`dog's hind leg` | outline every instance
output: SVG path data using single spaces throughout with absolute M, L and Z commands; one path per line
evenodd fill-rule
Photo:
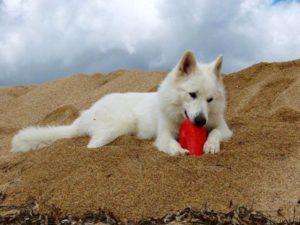
M 98 148 L 110 143 L 111 142 L 116 139 L 119 136 L 116 132 L 115 134 L 110 132 L 108 133 L 96 134 L 92 135 L 90 140 L 87 146 L 87 148 L 91 149 L 96 148 Z
M 87 146 L 87 148 L 91 149 L 95 148 L 98 148 L 110 143 L 116 139 L 118 137 L 122 135 L 124 135 L 124 133 L 119 130 L 104 130 L 100 132 L 97 132 L 91 135 L 91 138 Z
M 101 112 L 96 112 L 100 115 L 96 116 L 95 115 L 96 119 L 92 121 L 87 132 L 91 138 L 86 148 L 98 148 L 110 143 L 120 136 L 132 133 L 135 131 L 135 127 L 134 118 L 126 116 L 132 114 L 131 111 L 125 109 L 121 112 L 120 110 L 116 112 L 109 108 Z

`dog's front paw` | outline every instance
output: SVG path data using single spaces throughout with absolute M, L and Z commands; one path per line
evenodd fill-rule
M 173 156 L 178 155 L 183 155 L 188 154 L 188 152 L 187 150 L 182 148 L 179 143 L 175 140 L 168 140 L 158 139 L 155 141 L 155 145 L 158 149 L 159 150 Z
M 220 150 L 220 141 L 216 138 L 208 138 L 205 144 L 204 145 L 204 151 L 205 153 L 209 153 L 214 154 L 219 152 Z
M 173 140 L 171 141 L 170 142 L 168 148 L 167 153 L 173 156 L 178 155 L 184 155 L 188 154 L 188 151 L 187 150 L 182 148 L 178 142 L 174 140 Z

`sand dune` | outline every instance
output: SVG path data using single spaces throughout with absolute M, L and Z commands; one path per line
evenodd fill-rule
M 280 208 L 287 212 L 295 207 L 299 214 L 300 182 L 300 143 L 299 139 L 300 121 L 300 60 L 282 63 L 261 63 L 241 71 L 226 76 L 224 80 L 227 87 L 228 99 L 227 119 L 234 132 L 234 138 L 223 145 L 222 152 L 217 155 L 206 155 L 198 159 L 191 156 L 181 157 L 171 157 L 155 150 L 151 141 L 141 141 L 129 136 L 120 138 L 106 147 L 93 151 L 85 149 L 88 139 L 84 137 L 67 140 L 61 140 L 40 151 L 14 155 L 9 153 L 11 137 L 19 129 L 28 125 L 65 124 L 71 123 L 82 109 L 86 108 L 102 96 L 111 92 L 144 91 L 154 91 L 166 73 L 119 70 L 106 76 L 100 74 L 90 75 L 75 75 L 68 78 L 33 86 L 0 87 L 0 190 L 6 193 L 7 197 L 2 204 L 21 204 L 29 197 L 36 198 L 42 211 L 50 211 L 59 208 L 65 213 L 81 214 L 89 210 L 106 209 L 123 218 L 137 219 L 152 216 L 156 217 L 187 206 L 200 207 L 206 204 L 217 210 L 227 210 L 230 202 L 251 206 L 271 214 Z

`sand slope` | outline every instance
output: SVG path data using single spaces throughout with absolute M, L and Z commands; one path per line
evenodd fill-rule
M 9 153 L 11 136 L 20 128 L 35 124 L 68 124 L 78 116 L 79 111 L 86 108 L 106 93 L 134 91 L 154 91 L 165 74 L 156 72 L 150 73 L 138 71 L 117 71 L 106 76 L 99 74 L 91 75 L 76 75 L 65 79 L 48 82 L 41 85 L 21 87 L 0 87 L 0 189 L 8 196 L 2 204 L 20 204 L 30 197 L 37 199 L 43 212 L 59 208 L 65 213 L 81 214 L 89 210 L 105 209 L 113 211 L 118 217 L 136 219 L 152 216 L 161 216 L 169 212 L 189 206 L 200 207 L 206 204 L 215 209 L 226 210 L 231 200 L 235 204 L 242 204 L 271 213 L 282 207 L 286 212 L 296 206 L 296 213 L 300 213 L 296 202 L 300 199 L 300 145 L 299 137 L 300 119 L 300 60 L 283 63 L 261 63 L 225 77 L 228 95 L 228 103 L 227 118 L 235 133 L 233 139 L 223 145 L 222 152 L 217 155 L 206 155 L 198 159 L 190 156 L 182 157 L 171 157 L 155 150 L 151 141 L 142 141 L 128 136 L 120 138 L 108 146 L 91 152 L 84 147 L 88 141 L 86 137 L 58 141 L 51 146 L 40 151 L 14 155 Z

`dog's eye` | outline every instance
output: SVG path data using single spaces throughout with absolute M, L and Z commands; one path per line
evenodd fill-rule
M 197 93 L 195 92 L 190 92 L 189 94 L 194 100 L 197 96 Z
M 208 103 L 213 101 L 213 97 L 211 97 L 207 99 L 207 101 Z

